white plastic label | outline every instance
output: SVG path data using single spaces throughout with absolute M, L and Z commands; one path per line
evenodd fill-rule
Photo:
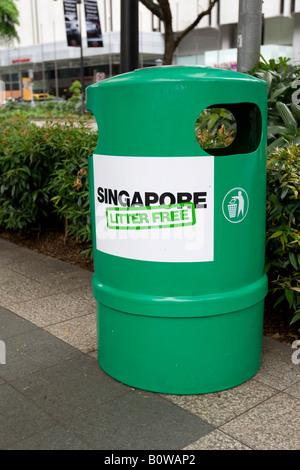
M 101 155 L 93 154 L 94 173 L 96 240 L 96 248 L 102 252 L 120 257 L 146 261 L 167 262 L 200 262 L 213 261 L 214 249 L 214 156 L 194 157 L 133 157 Z

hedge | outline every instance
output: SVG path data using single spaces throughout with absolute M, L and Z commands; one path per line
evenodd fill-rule
M 32 226 L 38 227 L 41 231 L 47 224 L 49 219 L 62 219 L 69 222 L 68 232 L 86 241 L 91 239 L 86 233 L 81 233 L 83 227 L 87 228 L 90 223 L 88 207 L 88 191 L 86 178 L 87 172 L 87 155 L 91 154 L 96 146 L 97 140 L 97 132 L 87 127 L 83 122 L 48 123 L 41 127 L 23 118 L 16 116 L 6 120 L 0 116 L 0 136 L 1 141 L 0 158 L 0 227 L 5 229 L 22 230 Z M 78 183 L 82 180 L 82 186 Z

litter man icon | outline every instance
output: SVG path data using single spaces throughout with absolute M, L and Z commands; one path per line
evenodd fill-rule
M 240 189 L 238 192 L 238 195 L 234 196 L 232 196 L 232 199 L 235 205 L 236 200 L 238 200 L 238 207 L 237 218 L 241 214 L 242 217 L 244 213 L 244 198 Z
M 226 195 L 223 200 L 222 208 L 224 216 L 229 222 L 234 223 L 238 223 L 242 221 L 246 217 L 248 210 L 249 204 L 249 200 L 248 196 L 246 192 L 243 188 L 234 188 L 229 191 Z

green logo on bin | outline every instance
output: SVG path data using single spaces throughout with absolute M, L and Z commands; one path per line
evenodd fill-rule
M 138 207 L 129 207 L 123 208 L 115 207 L 106 209 L 106 216 L 107 226 L 109 229 L 122 230 L 135 230 L 159 228 L 169 228 L 193 225 L 196 223 L 195 211 L 195 207 L 193 203 L 178 203 L 178 204 Z
M 238 187 L 234 188 L 227 193 L 223 200 L 222 208 L 224 216 L 229 222 L 234 223 L 238 223 L 245 219 L 248 211 L 249 205 L 249 199 L 247 193 L 243 188 Z

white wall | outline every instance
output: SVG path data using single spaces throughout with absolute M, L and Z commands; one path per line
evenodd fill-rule
M 293 49 L 294 61 L 298 66 L 300 63 L 300 13 L 296 13 L 294 16 L 294 22 L 293 41 Z
M 66 41 L 65 24 L 64 19 L 63 0 L 16 0 L 19 11 L 19 16 L 20 24 L 17 28 L 20 39 L 20 46 L 26 46 L 43 42 L 46 43 L 53 42 L 54 38 L 54 28 L 53 24 L 55 24 L 55 31 L 56 41 Z M 102 32 L 120 31 L 120 0 L 98 0 L 98 7 Z M 143 31 L 152 31 L 152 15 L 150 11 L 139 2 L 139 15 L 140 27 L 142 22 L 142 27 Z M 82 2 L 81 7 L 81 12 L 83 31 L 83 37 L 86 37 L 85 24 L 84 6 Z M 109 7 L 112 6 L 112 11 Z
M 266 18 L 277 16 L 280 14 L 280 0 L 265 0 L 263 3 L 263 12 Z
M 54 38 L 54 29 L 53 22 L 55 26 L 56 41 L 66 40 L 64 20 L 63 5 L 62 0 L 18 0 L 16 4 L 19 10 L 19 16 L 20 26 L 17 28 L 20 39 L 20 46 L 26 46 L 41 43 L 43 38 L 44 43 L 49 42 L 53 42 Z
M 20 13 L 20 26 L 18 30 L 21 41 L 19 45 L 26 46 L 43 42 L 45 43 L 54 41 L 54 28 L 53 24 L 55 24 L 55 31 L 56 41 L 62 41 L 66 40 L 63 9 L 63 0 L 16 0 L 17 5 Z M 209 0 L 170 0 L 170 4 L 172 12 L 174 30 L 181 30 L 185 28 L 196 18 L 199 13 L 207 8 L 209 4 Z M 120 31 L 120 0 L 98 0 L 98 6 L 102 31 L 103 33 L 113 31 Z M 238 18 L 239 0 L 220 0 L 220 24 L 224 25 L 238 23 Z M 139 22 L 140 30 L 147 32 L 152 32 L 152 13 L 139 1 Z M 266 18 L 278 17 L 280 13 L 280 0 L 264 0 L 263 5 L 263 12 Z M 285 0 L 284 5 L 284 16 L 290 16 L 291 0 Z M 207 28 L 209 25 L 208 15 L 199 23 L 198 28 Z M 217 7 L 214 7 L 212 14 L 212 27 L 217 27 L 216 20 Z M 82 3 L 81 7 L 83 22 L 83 37 L 85 37 L 84 12 L 84 7 Z M 300 0 L 296 0 L 295 10 L 300 12 Z M 36 17 L 36 8 L 37 12 L 38 17 Z
M 220 23 L 223 24 L 237 23 L 238 22 L 239 0 L 232 0 L 226 1 L 222 0 L 220 6 Z
M 186 1 L 178 0 L 170 0 L 170 4 L 172 12 L 173 20 L 173 24 L 174 30 L 182 30 L 186 28 L 197 16 L 203 10 L 207 9 L 209 2 L 208 0 L 190 0 Z M 205 20 L 201 21 L 201 26 L 205 25 L 205 26 L 209 25 L 206 18 Z

